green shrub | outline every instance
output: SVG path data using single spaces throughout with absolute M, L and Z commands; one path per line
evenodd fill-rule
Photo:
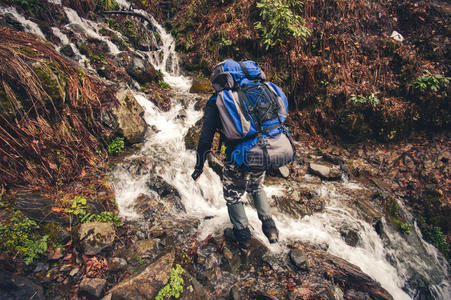
M 447 96 L 448 85 L 451 79 L 451 77 L 446 77 L 443 75 L 433 75 L 428 71 L 426 71 L 426 75 L 421 76 L 412 82 L 411 85 L 413 88 L 418 90 L 424 93 L 428 91 L 438 93 L 445 97 Z
M 369 104 L 374 107 L 378 105 L 380 102 L 376 95 L 374 94 L 369 95 L 371 96 L 365 96 L 355 95 L 353 94 L 348 100 L 354 103 L 367 104 Z
M 87 201 L 85 197 L 81 196 L 75 196 L 72 200 L 72 205 L 70 209 L 65 209 L 64 211 L 70 214 L 75 218 L 81 223 L 98 222 L 110 222 L 114 224 L 114 225 L 118 227 L 123 225 L 123 223 L 120 219 L 114 212 L 104 211 L 99 214 L 95 214 L 88 211 Z
M 36 222 L 26 217 L 19 211 L 14 211 L 8 223 L 0 223 L 0 251 L 5 252 L 18 253 L 22 255 L 26 264 L 31 264 L 34 260 L 47 251 L 47 244 L 48 234 L 41 237 L 36 233 L 39 228 Z
M 447 257 L 449 257 L 450 253 L 450 250 L 448 245 L 446 241 L 446 237 L 438 226 L 433 226 L 432 229 L 431 229 L 426 232 L 425 239 L 435 246 L 435 247 Z
M 182 274 L 186 272 L 185 271 L 179 264 L 176 264 L 176 269 L 172 268 L 172 272 L 171 273 L 169 282 L 161 289 L 155 299 L 156 300 L 161 300 L 168 299 L 172 297 L 179 298 L 181 293 L 183 292 L 183 287 L 184 281 L 182 277 Z
M 260 16 L 262 20 L 255 23 L 255 27 L 261 34 L 263 39 L 263 43 L 266 47 L 268 49 L 282 43 L 287 39 L 292 37 L 304 43 L 310 35 L 310 32 L 308 28 L 304 26 L 305 20 L 299 15 L 293 12 L 293 8 L 299 9 L 303 7 L 303 2 L 298 1 L 278 0 L 261 0 L 257 3 L 257 7 L 260 11 Z
M 164 81 L 163 80 L 159 80 L 158 83 L 163 89 L 169 89 L 170 87 L 170 85 Z
M 122 137 L 117 137 L 114 139 L 108 144 L 107 149 L 108 153 L 111 155 L 115 155 L 123 152 L 123 151 L 125 147 L 124 138 Z
M 119 9 L 119 6 L 115 0 L 97 0 L 97 5 L 103 9 L 104 10 L 115 10 Z

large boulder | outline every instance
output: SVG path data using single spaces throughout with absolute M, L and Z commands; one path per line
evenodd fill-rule
M 88 223 L 85 223 L 81 225 L 78 231 L 77 239 L 80 241 L 80 245 L 83 249 L 85 255 L 95 255 L 99 253 L 104 249 L 112 245 L 114 241 L 116 235 L 114 225 L 109 222 L 104 223 L 100 222 L 92 222 Z
M 119 101 L 118 105 L 102 112 L 102 122 L 113 130 L 114 130 L 116 134 L 124 137 L 131 144 L 142 141 L 144 135 L 147 127 L 147 125 L 143 117 L 144 112 L 142 108 L 135 98 L 131 90 L 127 89 L 120 89 L 116 94 L 116 96 Z
M 175 256 L 174 252 L 166 254 L 150 265 L 140 273 L 120 283 L 109 291 L 112 300 L 123 300 L 130 299 L 141 300 L 154 299 L 163 285 L 167 283 L 170 277 L 171 271 Z
M 190 89 L 190 93 L 211 93 L 213 90 L 210 80 L 206 78 L 202 77 L 194 77 L 193 80 L 192 85 Z
M 153 81 L 157 81 L 161 79 L 161 75 L 152 65 L 148 60 L 133 53 L 128 53 L 123 56 L 123 63 L 128 74 L 138 82 L 138 83 L 143 84 L 149 83 Z
M 322 164 L 313 163 L 309 163 L 309 171 L 310 173 L 318 176 L 323 179 L 330 180 L 337 180 L 341 179 L 341 173 L 338 169 Z
M 0 299 L 24 299 L 45 300 L 44 295 L 43 288 L 39 285 L 24 277 L 15 275 L 15 274 L 2 270 L 0 270 Z

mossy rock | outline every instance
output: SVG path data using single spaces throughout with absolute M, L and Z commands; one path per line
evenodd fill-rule
M 58 107 L 61 107 L 65 100 L 66 94 L 65 90 L 66 86 L 66 80 L 64 74 L 57 63 L 53 62 L 36 62 L 32 66 L 37 75 L 40 80 L 42 85 L 49 97 L 49 98 L 43 100 L 51 101 L 51 102 Z
M 194 77 L 193 80 L 192 85 L 190 89 L 190 93 L 209 93 L 213 92 L 213 89 L 210 80 L 204 77 Z

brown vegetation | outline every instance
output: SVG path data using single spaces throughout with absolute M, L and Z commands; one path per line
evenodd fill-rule
M 112 89 L 106 89 L 103 83 L 58 54 L 51 44 L 46 43 L 32 35 L 2 27 L 0 31 L 0 74 L 1 78 L 0 97 L 2 108 L 0 116 L 0 139 L 4 145 L 0 149 L 1 153 L 0 166 L 0 184 L 19 183 L 27 183 L 44 186 L 75 178 L 80 174 L 85 166 L 94 166 L 103 159 L 101 154 L 104 150 L 102 143 L 108 135 L 108 130 L 100 122 L 100 111 L 115 101 Z

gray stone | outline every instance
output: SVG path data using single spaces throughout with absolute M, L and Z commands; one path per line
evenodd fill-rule
M 213 86 L 212 88 L 211 82 L 208 78 L 194 77 L 193 80 L 192 85 L 190 89 L 190 93 L 211 93 L 213 90 Z
M 78 232 L 78 236 L 81 245 L 86 255 L 95 255 L 99 253 L 107 247 L 112 245 L 114 241 L 116 235 L 114 225 L 109 222 L 105 223 L 99 222 L 92 222 L 90 223 L 86 223 L 81 225 Z
M 143 117 L 144 112 L 142 108 L 135 98 L 131 90 L 127 89 L 121 89 L 116 94 L 119 104 L 109 109 L 102 112 L 101 118 L 103 123 L 114 131 L 116 135 L 123 136 L 127 142 L 132 144 L 142 141 L 147 127 L 147 125 Z
M 308 271 L 308 264 L 303 251 L 299 249 L 295 248 L 296 249 L 292 249 L 289 254 L 291 261 L 296 267 L 298 270 L 303 271 Z
M 64 55 L 70 57 L 74 57 L 75 55 L 74 51 L 71 45 L 69 44 L 67 44 L 65 45 L 60 48 L 60 52 Z
M 14 274 L 0 269 L 0 299 L 22 299 L 45 300 L 44 295 L 43 288 L 29 279 Z
M 108 294 L 111 294 L 111 299 L 113 300 L 122 299 L 120 300 L 130 299 L 141 300 L 154 299 L 163 285 L 164 286 L 168 281 L 171 273 L 171 268 L 173 264 L 175 255 L 174 252 L 166 254 L 150 265 L 140 273 L 121 282 L 109 291 Z
M 49 265 L 45 263 L 39 262 L 38 262 L 33 272 L 36 273 L 44 271 L 45 272 L 49 270 Z
M 358 233 L 354 230 L 350 228 L 341 228 L 340 231 L 341 236 L 342 236 L 346 243 L 347 244 L 352 247 L 355 247 L 358 243 L 360 238 L 359 237 Z
M 290 171 L 288 167 L 287 166 L 283 166 L 278 169 L 280 174 L 283 178 L 288 178 L 290 174 Z
M 313 163 L 309 163 L 309 168 L 308 170 L 311 174 L 316 175 L 322 178 L 322 179 L 331 180 L 337 180 L 341 179 L 341 172 L 337 169 L 325 165 Z
M 81 282 L 79 292 L 84 292 L 89 294 L 98 298 L 101 296 L 106 284 L 106 280 L 105 279 L 95 278 L 89 278 L 85 277 Z
M 125 270 L 127 267 L 127 262 L 125 259 L 117 257 L 114 257 L 109 260 L 109 267 L 110 271 L 114 272 L 121 271 Z

